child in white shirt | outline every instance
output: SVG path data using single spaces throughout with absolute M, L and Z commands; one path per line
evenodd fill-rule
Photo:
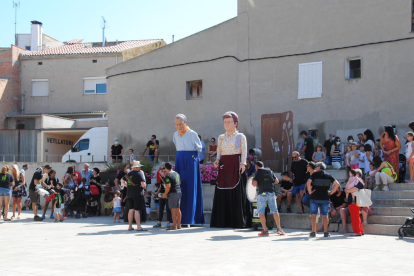
M 114 215 L 113 222 L 115 223 L 117 219 L 118 224 L 119 222 L 120 224 L 120 220 L 119 218 L 121 211 L 121 200 L 120 195 L 121 195 L 120 191 L 116 191 L 115 194 L 115 196 L 113 200 L 113 212 L 112 212 Z

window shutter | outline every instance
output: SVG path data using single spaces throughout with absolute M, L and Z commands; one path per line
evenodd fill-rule
M 322 96 L 322 62 L 314 62 L 312 63 L 305 63 L 299 64 L 299 72 L 298 93 L 298 99 L 315 98 Z
M 40 81 L 36 80 L 32 80 L 32 96 L 48 96 L 49 87 L 49 83 L 48 80 L 44 80 Z

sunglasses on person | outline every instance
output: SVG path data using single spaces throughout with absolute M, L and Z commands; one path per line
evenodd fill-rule
M 299 157 L 297 156 L 292 156 L 292 159 L 297 159 Z

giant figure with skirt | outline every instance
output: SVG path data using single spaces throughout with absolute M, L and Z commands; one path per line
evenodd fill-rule
M 238 116 L 235 112 L 229 111 L 223 115 L 223 123 L 226 133 L 219 136 L 218 141 L 217 158 L 214 164 L 218 169 L 217 186 L 215 191 L 211 221 L 210 226 L 221 228 L 240 228 L 251 227 L 251 207 L 246 197 L 246 187 L 247 177 L 245 173 L 245 168 L 247 156 L 247 141 L 245 135 L 237 131 L 238 123 Z
M 187 117 L 183 114 L 179 114 L 175 116 L 175 126 L 177 130 L 172 138 L 177 150 L 176 157 L 175 171 L 180 175 L 182 195 L 180 207 L 182 214 L 181 224 L 186 225 L 204 224 L 203 201 L 200 170 L 198 154 L 202 151 L 202 146 L 197 133 L 189 128 L 187 124 Z

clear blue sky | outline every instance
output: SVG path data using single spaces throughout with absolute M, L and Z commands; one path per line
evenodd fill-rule
M 30 21 L 35 20 L 43 23 L 44 33 L 62 42 L 77 38 L 83 38 L 85 42 L 98 42 L 102 40 L 102 15 L 107 20 L 106 31 L 107 41 L 149 39 L 164 39 L 167 43 L 171 43 L 172 35 L 178 40 L 237 16 L 237 0 L 109 0 L 20 0 L 20 6 L 17 10 L 17 34 L 23 34 L 30 33 Z M 8 47 L 14 43 L 14 12 L 12 0 L 0 0 L 0 9 L 1 13 L 0 20 L 1 27 L 0 36 L 0 47 Z

